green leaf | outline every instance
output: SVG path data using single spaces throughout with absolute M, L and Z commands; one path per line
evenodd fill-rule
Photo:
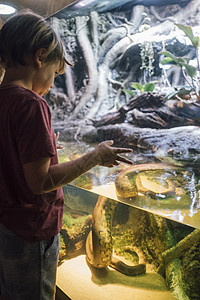
M 177 57 L 170 52 L 168 51 L 162 51 L 158 53 L 161 54 L 172 59 L 174 61 L 178 63 L 178 61 Z
M 143 91 L 143 85 L 137 82 L 133 83 L 132 82 L 132 87 L 137 90 Z
M 173 92 L 168 95 L 167 94 L 166 100 L 169 100 L 178 94 L 178 91 L 174 91 L 176 92 Z
M 194 37 L 192 29 L 190 26 L 186 26 L 181 24 L 175 24 L 178 28 L 182 30 L 191 41 L 193 41 Z
M 163 59 L 160 63 L 164 65 L 169 65 L 167 64 L 171 65 L 174 64 L 172 65 L 177 65 L 177 64 L 174 60 L 169 57 L 167 57 Z
M 146 85 L 145 83 L 144 90 L 144 91 L 149 92 L 154 90 L 155 86 L 155 84 L 153 83 L 147 83 Z
M 127 89 L 123 89 L 123 91 L 127 93 L 131 96 L 133 96 L 134 95 L 134 91 L 132 91 Z
M 193 44 L 196 49 L 198 49 L 200 46 L 200 38 L 198 37 L 194 37 L 194 41 Z
M 190 93 L 192 90 L 193 92 L 193 88 L 189 89 L 191 90 L 182 90 L 181 88 L 181 90 L 170 93 L 166 98 L 166 100 L 168 100 L 175 97 L 176 96 L 186 95 Z
M 186 64 L 189 63 L 190 59 L 191 58 L 181 57 L 177 57 L 179 64 L 186 63 Z
M 190 86 L 184 86 L 180 88 L 179 88 L 175 91 L 169 94 L 166 98 L 166 100 L 168 100 L 176 96 L 176 95 L 178 96 L 190 94 L 190 93 L 195 89 Z M 176 90 L 176 87 L 175 88 Z
M 192 78 L 196 75 L 196 68 L 188 64 L 183 64 L 183 65 L 185 68 L 187 74 Z
M 190 40 L 195 48 L 197 49 L 199 46 L 199 38 L 194 36 L 192 29 L 192 27 L 183 25 L 181 24 L 175 24 L 178 28 L 182 30 Z
M 189 87 L 184 87 L 179 90 L 178 91 L 178 95 L 185 95 L 189 94 L 192 90 L 195 90 L 193 88 Z

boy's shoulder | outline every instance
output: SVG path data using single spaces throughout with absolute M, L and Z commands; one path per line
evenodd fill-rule
M 14 101 L 14 98 L 16 102 L 17 98 L 19 101 L 23 101 L 23 100 L 28 102 L 30 101 L 44 103 L 42 104 L 47 104 L 45 99 L 44 98 L 33 91 L 19 85 L 9 85 L 11 86 L 0 87 L 0 98 L 2 94 L 3 95 L 7 97 L 5 98 L 9 98 L 11 97 Z

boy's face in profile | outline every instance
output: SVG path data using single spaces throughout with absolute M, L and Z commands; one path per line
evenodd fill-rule
M 59 69 L 60 71 L 60 62 L 52 63 L 52 64 L 44 62 L 41 62 L 41 65 L 36 69 L 34 79 L 33 77 L 33 82 L 32 89 L 33 91 L 42 96 L 48 93 L 54 82 L 55 77 L 60 74 Z

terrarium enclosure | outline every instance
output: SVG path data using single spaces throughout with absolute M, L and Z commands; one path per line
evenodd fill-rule
M 200 152 L 200 133 L 199 129 L 200 117 L 200 65 L 199 61 L 200 35 L 200 0 L 128 0 L 96 1 L 83 0 L 75 2 L 50 18 L 51 24 L 60 35 L 65 45 L 68 59 L 74 66 L 67 66 L 64 74 L 56 78 L 54 86 L 46 97 L 51 108 L 53 125 L 56 131 L 60 131 L 60 143 L 64 148 L 58 152 L 60 162 L 71 160 L 93 149 L 97 143 L 106 140 L 113 140 L 115 146 L 132 148 L 133 152 L 126 156 L 134 162 L 132 167 L 122 164 L 111 169 L 96 167 L 73 182 L 63 188 L 65 199 L 65 210 L 61 235 L 60 268 L 67 262 L 71 263 L 82 256 L 86 259 L 92 282 L 99 288 L 98 295 L 109 282 L 111 273 L 102 275 L 103 269 L 123 274 L 126 279 L 118 278 L 118 285 L 128 286 L 130 291 L 136 283 L 155 298 L 153 282 L 153 277 L 148 277 L 152 271 L 163 280 L 166 290 L 157 287 L 157 299 L 200 299 L 200 174 L 199 170 Z M 133 299 L 131 294 L 123 299 Z M 80 294 L 81 299 L 91 299 L 86 297 Z M 77 267 L 82 270 L 81 261 Z M 122 281 L 127 279 L 127 285 Z M 145 299 L 143 294 L 139 299 Z

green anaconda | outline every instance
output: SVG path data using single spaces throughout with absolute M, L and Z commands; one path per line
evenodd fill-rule
M 91 265 L 96 268 L 105 268 L 109 266 L 127 275 L 133 276 L 138 275 L 144 274 L 146 272 L 146 268 L 145 264 L 139 264 L 135 266 L 130 266 L 117 259 L 112 256 L 112 222 L 114 210 L 116 206 L 115 202 L 108 198 L 103 196 L 99 196 L 98 200 L 93 213 L 92 220 L 92 226 L 86 241 L 86 256 L 87 262 Z

